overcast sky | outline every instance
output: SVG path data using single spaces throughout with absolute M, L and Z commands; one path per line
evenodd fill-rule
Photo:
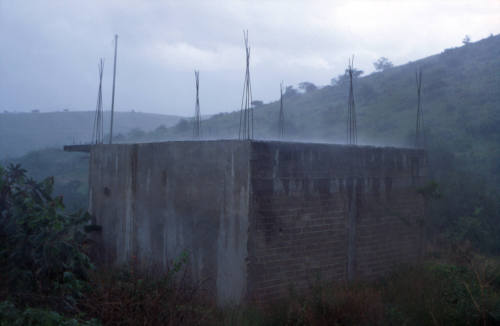
M 0 110 L 21 111 L 37 110 L 95 110 L 98 82 L 98 57 L 105 57 L 104 92 L 105 109 L 110 109 L 113 54 L 113 34 L 119 34 L 116 97 L 116 109 L 190 116 L 194 111 L 194 69 L 200 69 L 200 98 L 202 115 L 239 109 L 244 78 L 245 60 L 242 30 L 248 28 L 251 51 L 251 78 L 254 98 L 266 102 L 277 99 L 281 79 L 288 85 L 309 81 L 319 85 L 329 84 L 331 78 L 343 73 L 350 54 L 355 54 L 355 65 L 366 73 L 373 72 L 373 61 L 384 55 L 397 65 L 440 52 L 446 48 L 459 46 L 466 33 L 475 41 L 500 32 L 500 0 L 450 1 L 292 1 L 200 1 L 56 0 L 0 0 Z

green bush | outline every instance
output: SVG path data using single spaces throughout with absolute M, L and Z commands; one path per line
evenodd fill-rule
M 77 319 L 65 317 L 54 311 L 37 308 L 27 308 L 24 310 L 19 310 L 12 302 L 4 301 L 0 303 L 0 326 L 38 326 L 36 325 L 45 326 L 98 326 L 102 324 L 95 320 L 86 321 L 82 322 L 77 320 Z
M 206 325 L 213 319 L 214 307 L 211 295 L 207 298 L 200 293 L 198 287 L 193 285 L 186 279 L 185 266 L 187 259 L 187 254 L 183 254 L 172 264 L 168 271 L 162 274 L 148 275 L 135 268 L 133 264 L 125 268 L 103 270 L 92 274 L 91 282 L 92 286 L 86 293 L 85 297 L 80 302 L 80 306 L 89 316 L 99 319 L 105 325 Z
M 0 167 L 0 275 L 0 299 L 8 298 L 24 305 L 48 305 L 67 311 L 74 310 L 77 298 L 81 297 L 83 288 L 87 285 L 87 274 L 92 265 L 84 250 L 87 238 L 84 231 L 84 226 L 89 220 L 89 214 L 81 212 L 70 214 L 65 213 L 61 197 L 52 198 L 53 178 L 48 178 L 40 182 L 26 176 L 26 171 L 18 165 L 11 165 L 6 168 Z

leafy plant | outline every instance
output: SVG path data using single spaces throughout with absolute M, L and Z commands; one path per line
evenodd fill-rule
M 80 321 L 74 318 L 69 318 L 51 310 L 36 308 L 27 308 L 23 310 L 19 310 L 12 302 L 4 301 L 0 303 L 0 326 L 34 326 L 38 325 L 43 326 L 97 326 L 102 325 L 94 319 L 89 321 Z
M 62 197 L 52 197 L 53 177 L 39 182 L 26 176 L 26 171 L 18 165 L 11 165 L 6 168 L 0 167 L 0 272 L 2 276 L 0 280 L 1 298 L 10 298 L 25 305 L 36 304 L 52 305 L 69 312 L 75 308 L 77 298 L 82 295 L 82 291 L 87 284 L 88 272 L 92 265 L 85 251 L 87 237 L 82 227 L 89 222 L 89 214 L 81 212 L 70 214 L 65 212 Z

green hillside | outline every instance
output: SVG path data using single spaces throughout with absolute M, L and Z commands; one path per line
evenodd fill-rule
M 429 147 L 438 146 L 448 148 L 459 157 L 480 161 L 490 174 L 500 174 L 500 127 L 500 40 L 500 34 L 457 48 L 447 49 L 442 53 L 356 79 L 354 86 L 356 104 L 359 144 L 413 146 L 416 115 L 416 89 L 415 74 L 417 67 L 423 70 L 422 96 L 425 128 Z M 346 122 L 348 87 L 347 83 L 341 82 L 333 86 L 325 86 L 306 93 L 288 94 L 284 101 L 286 122 L 285 134 L 288 139 L 344 143 L 346 138 Z M 208 138 L 234 138 L 238 136 L 239 122 L 239 112 L 215 115 L 202 123 L 203 135 Z M 254 109 L 255 138 L 277 138 L 279 102 L 273 102 Z M 161 133 L 156 132 L 142 136 L 140 140 L 153 140 L 189 138 L 193 132 L 189 122 L 183 121 L 176 126 Z
M 87 142 L 91 139 L 94 112 L 88 111 L 77 111 L 71 112 L 29 113 L 0 113 L 0 159 L 21 156 L 33 150 L 56 146 L 61 146 L 75 142 Z M 117 134 L 129 132 L 136 128 L 148 131 L 163 125 L 168 127 L 177 123 L 180 118 L 176 116 L 156 114 L 131 112 L 116 112 L 115 117 L 115 123 L 114 128 Z M 109 111 L 104 115 L 105 131 L 109 130 Z

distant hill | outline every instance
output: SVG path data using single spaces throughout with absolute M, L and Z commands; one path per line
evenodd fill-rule
M 94 112 L 88 111 L 77 111 L 71 112 L 29 113 L 0 113 L 0 159 L 20 156 L 34 150 L 63 145 L 90 141 L 91 137 L 94 118 Z M 181 118 L 177 116 L 157 114 L 132 112 L 115 112 L 114 134 L 127 133 L 134 129 L 140 129 L 146 131 L 150 131 L 162 125 L 169 127 L 176 124 Z M 109 131 L 110 112 L 104 114 L 105 132 Z

